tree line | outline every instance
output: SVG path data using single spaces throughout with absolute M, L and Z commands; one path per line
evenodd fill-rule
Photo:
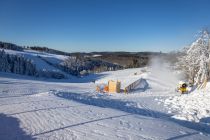
M 36 67 L 32 62 L 31 60 L 27 59 L 22 56 L 7 54 L 4 50 L 0 50 L 0 71 L 5 72 L 9 72 L 17 74 L 27 75 L 34 76 L 37 74 Z

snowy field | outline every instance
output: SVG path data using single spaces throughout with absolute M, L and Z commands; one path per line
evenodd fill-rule
M 206 115 L 204 119 L 207 121 L 195 121 L 186 119 L 182 119 L 173 116 L 180 114 L 183 106 L 173 107 L 175 101 L 169 103 L 169 100 L 177 100 L 177 104 L 186 98 L 191 95 L 181 96 L 175 92 L 170 82 L 165 82 L 154 72 L 152 72 L 148 67 L 147 71 L 140 69 L 131 69 L 112 72 L 106 72 L 95 75 L 91 75 L 82 79 L 66 80 L 34 79 L 30 77 L 12 74 L 0 73 L 0 139 L 5 140 L 11 140 L 15 139 L 22 140 L 34 139 L 67 140 L 79 140 L 83 139 L 92 140 L 98 139 L 103 140 L 117 139 L 122 140 L 176 140 L 180 139 L 187 140 L 210 140 L 210 121 Z M 92 82 L 101 83 L 105 82 L 111 78 L 115 78 L 124 81 L 134 80 L 141 77 L 145 79 L 149 85 L 148 89 L 141 91 L 136 91 L 130 94 L 104 94 L 96 93 L 95 88 L 96 84 Z M 125 85 L 130 83 L 125 83 Z

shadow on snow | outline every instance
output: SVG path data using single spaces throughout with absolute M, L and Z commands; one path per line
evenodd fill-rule
M 3 140 L 35 140 L 35 138 L 33 138 L 29 135 L 28 135 L 20 128 L 20 124 L 18 120 L 18 119 L 13 117 L 7 116 L 4 114 L 0 114 L 0 139 Z

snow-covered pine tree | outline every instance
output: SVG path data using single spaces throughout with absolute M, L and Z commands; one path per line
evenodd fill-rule
M 182 69 L 184 69 L 189 78 L 190 81 L 194 84 L 199 85 L 203 83 L 209 79 L 210 65 L 210 58 L 209 60 L 210 54 L 210 38 L 209 34 L 207 30 L 203 30 L 196 41 L 192 43 L 190 47 L 187 49 L 185 51 L 183 56 L 179 58 L 180 62 L 181 63 L 179 63 Z
M 4 72 L 10 72 L 10 67 L 7 57 L 7 55 L 3 49 L 0 53 L 0 70 Z
M 0 71 L 5 72 L 10 72 L 18 74 L 26 75 L 30 75 L 32 76 L 36 75 L 36 68 L 34 64 L 33 65 L 32 61 L 27 59 L 22 56 L 13 55 L 9 54 L 6 54 L 4 50 L 0 50 Z

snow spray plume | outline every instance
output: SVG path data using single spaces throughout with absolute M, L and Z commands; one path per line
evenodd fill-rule
M 150 61 L 151 73 L 153 76 L 161 81 L 169 87 L 173 88 L 178 85 L 176 84 L 180 81 L 179 80 L 178 76 L 174 73 L 172 71 L 170 67 L 170 66 L 169 62 L 166 62 L 163 58 L 157 57 L 153 57 Z

